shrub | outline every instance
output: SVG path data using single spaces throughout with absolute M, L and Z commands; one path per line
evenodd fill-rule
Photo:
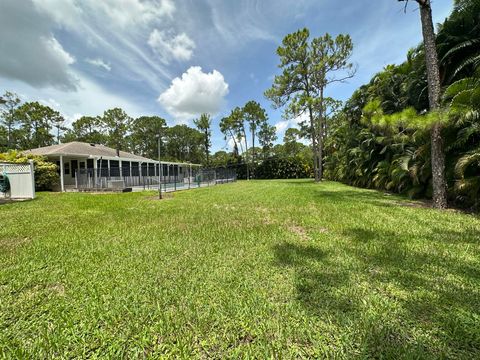
M 11 151 L 6 153 L 0 153 L 0 161 L 3 161 L 15 163 L 27 163 L 32 159 L 34 164 L 35 182 L 35 188 L 38 190 L 50 190 L 59 183 L 58 168 L 56 164 L 47 161 L 46 157 L 35 155 L 29 154 L 25 154 L 15 151 Z

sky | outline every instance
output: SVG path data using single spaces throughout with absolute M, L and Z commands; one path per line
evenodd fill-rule
M 169 125 L 186 124 L 193 126 L 193 119 L 206 112 L 213 116 L 212 151 L 228 150 L 229 146 L 218 128 L 219 120 L 230 113 L 231 109 L 252 100 L 259 102 L 267 111 L 270 123 L 276 126 L 278 139 L 282 141 L 285 130 L 298 125 L 298 119 L 284 119 L 281 110 L 274 110 L 262 93 L 272 85 L 273 76 L 280 73 L 276 51 L 284 36 L 304 27 L 309 29 L 312 38 L 328 33 L 332 35 L 350 34 L 354 44 L 352 61 L 358 69 L 355 77 L 346 83 L 338 83 L 326 90 L 328 95 L 340 100 L 347 100 L 356 88 L 366 83 L 386 65 L 404 61 L 408 50 L 422 41 L 418 8 L 412 0 L 404 13 L 404 3 L 388 0 L 111 0 L 0 0 L 0 93 L 8 90 L 18 93 L 23 101 L 39 101 L 61 112 L 69 124 L 83 115 L 96 116 L 113 107 L 122 107 L 130 116 L 157 115 L 166 119 Z M 432 0 L 434 23 L 442 23 L 452 10 L 453 0 Z

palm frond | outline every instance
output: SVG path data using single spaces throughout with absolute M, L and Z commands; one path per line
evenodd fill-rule
M 441 62 L 442 63 L 443 63 L 451 56 L 455 53 L 466 48 L 473 47 L 477 46 L 475 45 L 480 45 L 480 39 L 470 39 L 468 40 L 463 42 L 457 45 L 452 48 L 442 57 Z
M 465 60 L 458 66 L 450 77 L 449 79 L 450 81 L 455 78 L 458 74 L 460 72 L 466 67 L 470 65 L 476 67 L 480 65 L 480 54 L 477 54 L 473 56 L 468 58 Z

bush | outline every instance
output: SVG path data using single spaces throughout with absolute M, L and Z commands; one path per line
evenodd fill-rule
M 255 170 L 255 178 L 262 179 L 284 179 L 305 178 L 309 178 L 313 177 L 313 173 L 312 164 L 308 161 L 299 156 L 293 157 L 275 157 L 277 156 L 266 159 Z
M 35 182 L 35 186 L 36 190 L 50 190 L 59 183 L 58 168 L 56 164 L 47 161 L 45 157 L 36 155 L 20 153 L 16 151 L 12 151 L 5 153 L 0 153 L 0 161 L 15 163 L 27 163 L 31 160 L 33 160 L 34 166 Z

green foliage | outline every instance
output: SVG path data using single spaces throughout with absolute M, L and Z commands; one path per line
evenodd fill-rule
M 277 139 L 276 131 L 276 127 L 272 125 L 268 124 L 268 121 L 261 124 L 258 134 L 259 142 L 262 147 L 262 156 L 264 159 L 271 155 L 272 147 L 273 149 L 273 144 Z
M 38 190 L 50 190 L 59 183 L 58 168 L 56 164 L 47 161 L 46 157 L 35 155 L 30 154 L 26 154 L 16 151 L 10 151 L 6 153 L 0 153 L 0 162 L 2 161 L 25 164 L 32 160 L 34 164 L 35 188 Z
M 285 157 L 275 156 L 265 159 L 255 170 L 255 177 L 258 179 L 292 179 L 313 178 L 313 171 L 311 157 L 295 156 Z
M 211 125 L 212 121 L 210 115 L 208 114 L 202 114 L 199 119 L 194 119 L 194 123 L 199 131 L 203 133 L 204 141 L 203 140 L 203 145 L 205 153 L 205 162 L 207 166 L 209 165 L 210 161 L 209 156 L 211 144 Z
M 107 145 L 112 147 L 117 150 L 127 150 L 128 146 L 126 140 L 126 136 L 130 129 L 131 124 L 132 120 L 126 113 L 126 112 L 119 108 L 113 108 L 105 111 L 101 119 L 101 123 L 107 131 Z
M 102 127 L 102 121 L 101 117 L 82 116 L 82 117 L 72 123 L 71 129 L 68 129 L 64 135 L 62 140 L 64 143 L 73 141 L 77 141 L 89 143 L 106 145 L 108 141 L 107 140 L 107 135 Z
M 7 91 L 0 98 L 0 151 L 8 150 L 15 148 L 16 141 L 15 137 L 16 133 L 16 128 L 18 124 L 18 121 L 15 114 L 17 109 L 21 102 L 21 101 L 17 94 Z
M 286 36 L 277 50 L 280 61 L 279 67 L 283 73 L 275 76 L 272 87 L 263 93 L 272 103 L 275 108 L 285 107 L 284 116 L 290 119 L 306 113 L 309 119 L 301 124 L 311 140 L 313 154 L 312 158 L 316 180 L 321 180 L 322 174 L 322 165 L 323 142 L 327 116 L 335 110 L 337 103 L 325 95 L 325 91 L 328 85 L 336 82 L 340 82 L 353 76 L 355 72 L 353 64 L 349 62 L 353 48 L 353 44 L 349 35 L 340 34 L 334 38 L 327 33 L 320 37 L 314 38 L 309 42 L 310 33 L 308 29 L 304 28 Z
M 38 102 L 27 102 L 18 107 L 15 111 L 15 117 L 20 123 L 20 127 L 18 130 L 18 147 L 21 149 L 29 149 L 46 146 L 54 144 L 54 137 L 52 131 L 55 123 L 61 122 L 60 121 L 61 116 L 59 112 L 54 110 L 47 106 L 43 105 Z
M 166 145 L 166 150 L 164 156 L 161 158 L 168 160 L 172 160 L 187 161 L 195 163 L 201 163 L 205 160 L 204 153 L 204 135 L 196 129 L 191 128 L 186 125 L 177 125 L 167 129 L 165 137 Z
M 429 127 L 434 123 L 442 123 L 446 158 L 446 172 L 449 199 L 452 203 L 478 210 L 480 202 L 480 166 L 477 160 L 478 146 L 480 139 L 480 91 L 479 70 L 469 65 L 457 71 L 465 59 L 471 58 L 479 49 L 472 49 L 470 45 L 476 43 L 480 29 L 478 14 L 473 16 L 472 9 L 479 9 L 480 2 L 465 0 L 440 28 L 437 38 L 437 49 L 442 59 L 442 76 L 444 88 L 442 110 L 426 113 L 428 106 L 423 47 L 419 47 L 410 51 L 405 62 L 399 65 L 390 65 L 373 77 L 370 83 L 359 88 L 346 103 L 340 116 L 331 124 L 329 135 L 326 141 L 326 177 L 354 185 L 403 193 L 411 197 L 432 197 L 432 180 Z
M 160 135 L 162 140 L 161 143 L 161 152 L 166 156 L 166 151 L 164 143 L 167 132 L 167 127 L 166 120 L 157 116 L 143 116 L 131 121 L 130 134 L 128 137 L 128 148 L 133 153 L 153 159 L 157 159 L 158 155 L 158 136 Z

